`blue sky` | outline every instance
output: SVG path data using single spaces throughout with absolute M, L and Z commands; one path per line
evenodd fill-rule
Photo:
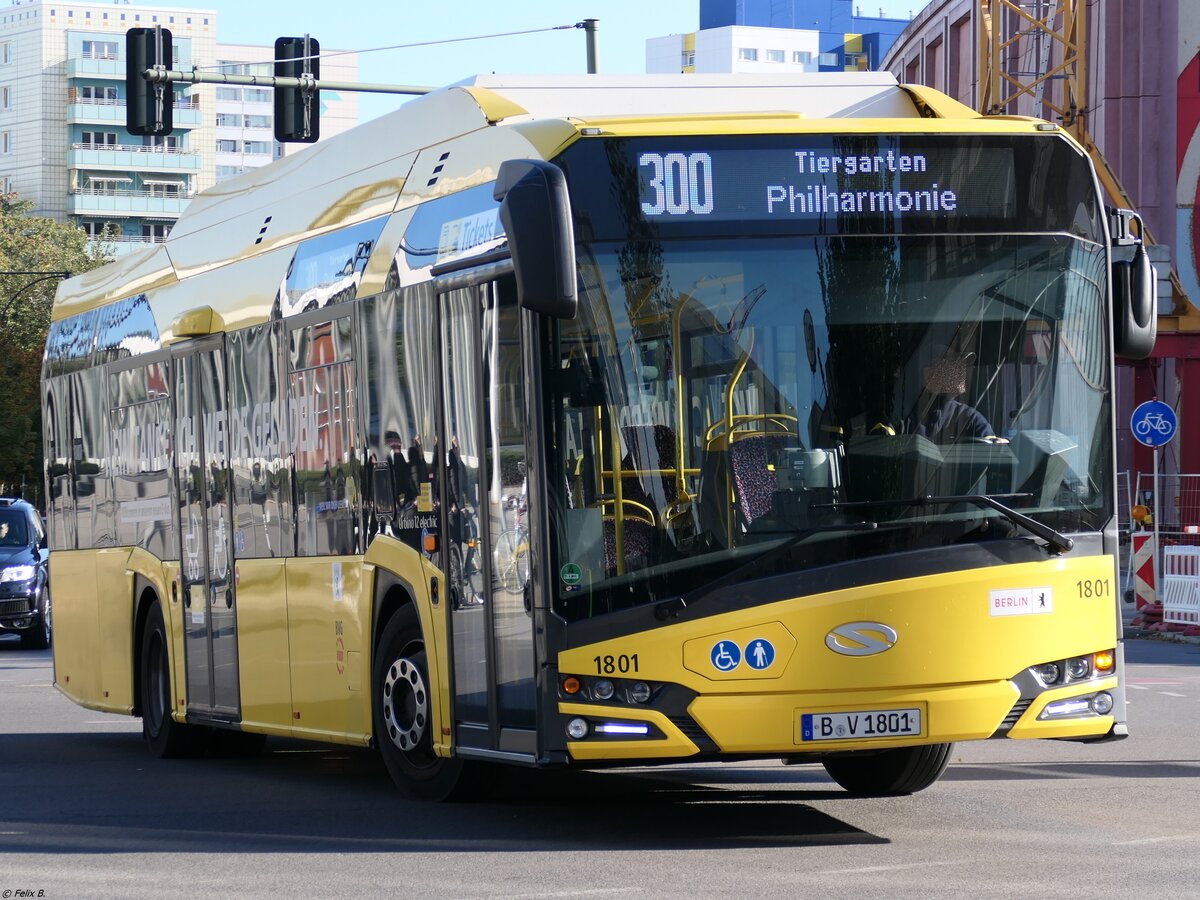
M 570 25 L 588 18 L 599 19 L 598 46 L 601 72 L 626 74 L 644 72 L 646 38 L 696 30 L 700 0 L 529 0 L 501 2 L 478 0 L 400 0 L 386 3 L 373 0 L 291 0 L 287 3 L 222 0 L 206 3 L 181 0 L 145 0 L 149 6 L 214 9 L 218 14 L 218 41 L 233 43 L 272 44 L 277 36 L 312 34 L 324 49 L 364 49 Z M 585 32 L 573 29 L 360 54 L 360 80 L 366 82 L 441 86 L 477 73 L 565 74 L 586 71 Z M 865 14 L 877 14 L 882 7 L 888 16 L 905 17 L 924 6 L 923 0 L 855 0 Z M 364 118 L 376 116 L 404 102 L 404 98 L 364 94 L 359 104 Z

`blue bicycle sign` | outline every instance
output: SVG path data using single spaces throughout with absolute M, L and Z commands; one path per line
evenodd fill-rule
M 1144 445 L 1151 447 L 1163 446 L 1171 440 L 1178 429 L 1178 420 L 1175 412 L 1168 404 L 1158 401 L 1147 401 L 1137 406 L 1131 417 L 1131 428 L 1135 439 Z

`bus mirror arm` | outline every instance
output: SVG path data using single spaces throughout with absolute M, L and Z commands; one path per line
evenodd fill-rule
M 558 167 L 542 160 L 514 159 L 501 163 L 494 190 L 494 198 L 500 202 L 499 216 L 507 238 L 515 272 L 519 301 L 524 308 L 559 319 L 574 319 L 578 301 L 575 246 L 569 196 L 565 177 Z

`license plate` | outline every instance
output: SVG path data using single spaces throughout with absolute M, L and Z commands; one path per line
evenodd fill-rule
M 919 736 L 921 732 L 921 710 L 916 708 L 884 710 L 867 710 L 852 712 L 810 713 L 801 715 L 801 736 L 803 741 L 840 740 L 855 740 L 904 736 Z

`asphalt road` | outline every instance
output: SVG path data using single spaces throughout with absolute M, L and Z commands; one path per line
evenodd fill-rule
M 96 897 L 502 897 L 523 898 L 696 897 L 1196 897 L 1200 888 L 1200 646 L 1141 641 L 1127 643 L 1133 738 L 1108 746 L 1002 741 L 959 745 L 951 768 L 936 786 L 909 798 L 852 801 L 816 766 L 785 767 L 777 763 L 685 766 L 617 773 L 521 773 L 504 781 L 492 802 L 464 805 L 420 805 L 400 800 L 372 753 L 273 739 L 262 758 L 153 761 L 142 747 L 139 721 L 79 709 L 51 688 L 50 652 L 22 651 L 14 638 L 0 638 L 0 899 Z

